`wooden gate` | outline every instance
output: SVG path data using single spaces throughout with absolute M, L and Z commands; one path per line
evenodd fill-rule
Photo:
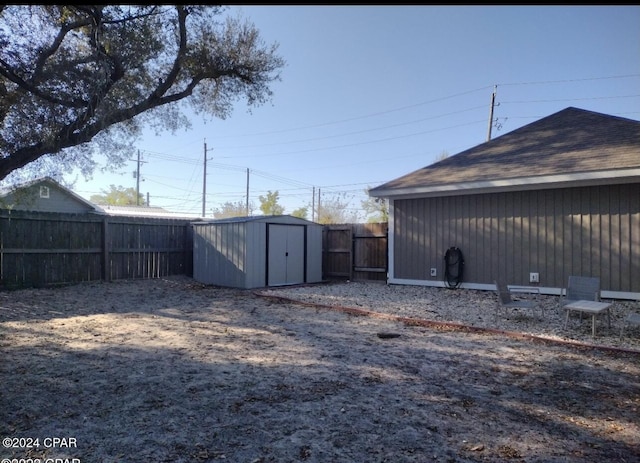
M 386 281 L 388 266 L 388 223 L 359 223 L 357 224 L 336 224 L 326 225 L 323 230 L 323 278 L 329 280 L 335 279 L 364 280 L 373 280 Z

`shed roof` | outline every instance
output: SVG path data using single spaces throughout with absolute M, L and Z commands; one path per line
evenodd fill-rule
M 202 219 L 197 225 L 215 224 L 234 223 L 259 222 L 288 223 L 318 225 L 317 223 L 309 221 L 305 219 L 289 215 L 259 215 L 257 216 L 245 216 L 233 217 L 218 219 Z
M 384 197 L 436 196 L 490 191 L 553 188 L 563 186 L 621 182 L 635 182 L 640 180 L 640 121 L 569 107 L 518 129 L 369 190 L 371 196 Z

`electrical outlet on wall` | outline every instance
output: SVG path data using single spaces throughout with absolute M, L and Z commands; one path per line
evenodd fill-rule
M 539 283 L 539 273 L 535 272 L 531 272 L 530 275 L 530 283 Z
M 430 274 L 432 277 L 436 277 L 437 275 L 437 269 L 435 268 L 431 268 L 430 273 Z

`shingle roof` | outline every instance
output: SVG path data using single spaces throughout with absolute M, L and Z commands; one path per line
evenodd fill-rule
M 570 107 L 523 127 L 369 190 L 372 196 L 388 196 L 407 195 L 468 188 L 478 190 L 503 185 L 513 187 L 519 185 L 531 188 L 536 184 L 554 184 L 550 179 L 555 179 L 558 183 L 581 179 L 596 179 L 606 171 L 606 178 L 629 174 L 640 178 L 640 122 L 633 120 Z

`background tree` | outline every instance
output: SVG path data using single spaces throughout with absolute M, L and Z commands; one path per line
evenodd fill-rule
M 259 195 L 260 206 L 259 207 L 264 215 L 283 215 L 285 208 L 278 204 L 279 197 L 279 193 L 277 190 L 273 192 L 269 190 L 265 196 Z
M 247 209 L 246 201 L 240 200 L 236 202 L 226 202 L 219 208 L 213 208 L 213 215 L 215 219 L 229 218 L 238 217 L 251 216 L 254 208 L 252 203 L 249 204 L 249 212 Z
M 236 101 L 246 98 L 249 108 L 267 102 L 273 96 L 269 84 L 280 79 L 279 71 L 286 64 L 277 53 L 278 44 L 264 45 L 254 24 L 224 15 L 225 7 L 199 5 L 0 5 L 0 181 L 13 172 L 17 178 L 48 174 L 55 177 L 76 167 L 88 178 L 96 167 L 94 154 L 103 153 L 110 168 L 118 168 L 135 153 L 133 145 L 143 128 L 153 128 L 158 133 L 190 126 L 184 110 L 189 107 L 197 115 L 225 118 L 230 114 Z
M 449 155 L 448 151 L 444 150 L 436 157 L 436 158 L 434 162 L 438 162 L 448 158 L 449 156 Z
M 135 188 L 125 188 L 121 186 L 110 185 L 110 191 L 102 190 L 102 195 L 93 195 L 90 197 L 90 201 L 95 204 L 102 205 L 147 205 L 142 194 L 137 195 Z M 136 201 L 136 196 L 138 197 Z
M 323 195 L 318 208 L 318 215 L 317 222 L 322 224 L 359 223 L 359 215 L 357 211 L 350 208 L 350 200 L 345 193 L 337 193 L 336 195 L 330 196 Z
M 361 201 L 361 205 L 365 212 L 368 216 L 367 222 L 371 223 L 375 223 L 388 222 L 388 203 L 386 198 L 368 197 L 368 199 Z M 368 195 L 368 189 L 372 187 L 368 187 L 365 191 Z
M 304 219 L 308 219 L 308 212 L 309 208 L 305 206 L 294 210 L 291 214 L 292 216 Z

